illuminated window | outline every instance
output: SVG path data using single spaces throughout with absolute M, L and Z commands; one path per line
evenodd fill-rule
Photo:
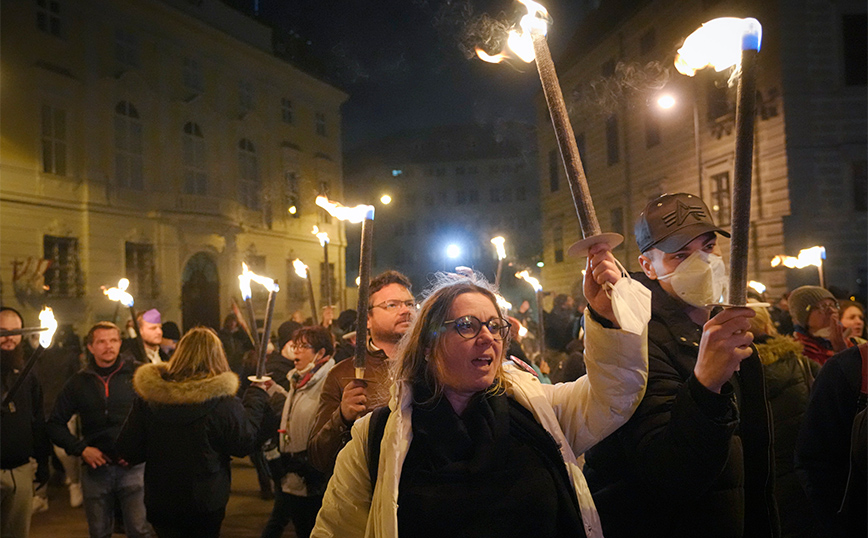
M 730 205 L 731 201 L 730 182 L 730 173 L 727 171 L 711 176 L 711 193 L 712 205 L 711 210 L 713 214 L 713 219 L 718 226 L 725 226 L 730 224 Z
M 61 27 L 60 4 L 59 0 L 37 0 L 37 26 L 39 30 L 57 37 L 61 37 Z
M 130 292 L 136 297 L 153 298 L 158 295 L 158 289 L 156 285 L 155 268 L 155 250 L 153 245 L 145 243 L 139 243 L 125 242 L 125 276 L 129 279 L 131 286 Z
M 60 237 L 45 235 L 43 239 L 44 259 L 51 261 L 44 274 L 44 283 L 47 288 L 47 295 L 54 297 L 80 297 L 84 295 L 84 278 L 80 266 L 77 237 Z
M 67 145 L 66 138 L 66 114 L 65 110 L 46 105 L 42 106 L 42 156 L 44 172 L 59 175 L 66 175 L 66 149 Z
M 143 146 L 142 125 L 139 114 L 134 105 L 126 101 L 121 101 L 116 105 L 114 121 L 115 133 L 115 172 L 117 184 L 121 187 L 139 190 L 143 190 L 144 186 L 143 177 Z
M 204 138 L 200 127 L 197 123 L 189 122 L 184 125 L 183 143 L 184 191 L 187 194 L 205 195 L 207 191 L 207 176 Z

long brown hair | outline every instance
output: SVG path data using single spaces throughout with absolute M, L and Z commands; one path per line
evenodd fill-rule
M 505 318 L 503 312 L 497 303 L 495 289 L 479 272 L 470 276 L 447 273 L 436 273 L 430 288 L 423 293 L 426 297 L 407 332 L 400 343 L 393 371 L 394 379 L 412 384 L 421 382 L 428 386 L 433 395 L 432 400 L 438 398 L 443 392 L 442 378 L 443 334 L 448 329 L 444 324 L 449 315 L 452 304 L 458 296 L 467 293 L 480 293 L 490 300 L 499 314 Z M 493 388 L 494 392 L 502 390 L 508 385 L 504 377 L 503 364 L 509 340 L 505 338 Z
M 221 374 L 230 370 L 222 344 L 216 333 L 211 328 L 199 326 L 192 329 L 181 338 L 168 364 L 166 376 L 173 380 L 177 380 L 212 377 Z

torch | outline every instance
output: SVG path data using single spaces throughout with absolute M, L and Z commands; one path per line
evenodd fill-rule
M 372 268 L 372 241 L 374 217 L 374 207 L 369 205 L 359 205 L 353 208 L 346 207 L 331 201 L 326 196 L 317 196 L 316 204 L 326 210 L 329 214 L 338 219 L 355 223 L 362 222 L 360 251 L 359 288 L 356 329 L 356 342 L 354 358 L 355 377 L 359 379 L 364 378 L 367 349 L 367 326 L 369 290 Z
M 253 274 L 249 269 L 246 263 L 242 261 L 242 274 L 238 275 L 241 294 L 246 306 L 250 335 L 255 349 L 257 347 L 259 339 L 257 333 L 257 328 L 254 308 L 252 300 L 252 291 L 250 285 Z
M 826 257 L 826 252 L 824 246 L 816 246 L 806 249 L 802 249 L 797 257 L 782 255 L 775 256 L 771 261 L 771 266 L 776 267 L 783 265 L 788 268 L 796 268 L 800 269 L 812 265 L 818 268 L 819 283 L 820 287 L 824 287 L 824 280 L 823 261 Z
M 571 194 L 582 232 L 583 239 L 573 244 L 568 250 L 569 254 L 576 256 L 587 256 L 588 251 L 594 244 L 605 243 L 612 249 L 623 242 L 623 236 L 612 232 L 602 233 L 593 204 L 574 134 L 546 38 L 547 28 L 551 19 L 543 6 L 531 0 L 518 0 L 527 7 L 528 14 L 521 18 L 518 29 L 509 30 L 508 46 L 526 63 L 535 59 L 541 82 L 568 180 Z M 478 56 L 485 61 L 500 61 L 505 55 L 492 56 L 484 55 L 477 49 Z
M 39 329 L 27 329 L 27 332 L 32 332 L 41 331 L 39 339 L 39 345 L 33 352 L 13 385 L 0 405 L 4 408 L 9 407 L 10 411 L 15 412 L 14 404 L 12 404 L 13 399 L 44 350 L 51 346 L 53 337 L 58 325 L 51 308 L 45 307 L 39 314 L 41 325 Z M 13 331 L 4 331 L 4 335 L 10 335 Z M 17 332 L 14 334 L 22 334 L 22 332 Z
M 498 236 L 491 239 L 491 243 L 495 245 L 498 258 L 498 263 L 495 278 L 495 287 L 499 289 L 501 279 L 503 262 L 506 256 L 505 248 L 504 244 L 505 240 L 502 236 Z
M 308 267 L 299 259 L 295 259 L 293 262 L 293 267 L 297 275 L 302 278 L 306 279 L 310 304 L 314 325 L 318 324 L 316 311 L 316 307 L 313 286 Z
M 101 287 L 104 293 L 110 300 L 115 301 L 128 307 L 130 312 L 136 337 L 137 344 L 134 348 L 140 362 L 147 362 L 147 357 L 137 318 L 137 314 L 134 305 L 134 300 L 131 294 L 126 291 L 129 286 L 129 279 L 123 278 L 119 280 L 117 287 L 107 288 Z
M 756 58 L 760 49 L 762 29 L 757 19 L 719 18 L 708 22 L 688 36 L 675 59 L 675 66 L 678 71 L 688 76 L 693 76 L 697 70 L 710 66 L 719 71 L 735 66 L 740 66 L 737 90 L 736 129 L 736 140 L 731 219 L 730 276 L 728 302 L 730 306 L 742 306 L 746 305 L 752 170 L 752 162 L 756 100 Z
M 324 268 L 325 291 L 324 298 L 326 306 L 332 306 L 332 296 L 329 261 L 328 254 L 329 237 L 327 232 L 323 231 L 319 231 L 318 226 L 314 225 L 312 232 L 318 239 L 323 248 Z
M 249 309 L 249 313 L 253 315 L 253 309 L 251 299 L 252 293 L 250 287 L 250 282 L 254 281 L 266 288 L 269 291 L 267 301 L 265 322 L 262 335 L 259 341 L 256 350 L 258 357 L 256 376 L 248 376 L 249 381 L 261 383 L 271 379 L 265 375 L 265 365 L 268 341 L 272 323 L 275 301 L 275 296 L 279 289 L 278 284 L 272 279 L 268 277 L 258 275 L 249 270 L 246 264 L 242 262 L 243 270 L 243 274 L 239 276 L 241 290 Z
M 543 357 L 545 352 L 545 329 L 544 325 L 543 294 L 543 290 L 539 280 L 534 277 L 531 277 L 527 270 L 524 270 L 515 274 L 516 278 L 524 280 L 533 287 L 536 296 L 537 308 L 537 320 L 539 328 L 538 332 L 539 342 L 540 357 Z

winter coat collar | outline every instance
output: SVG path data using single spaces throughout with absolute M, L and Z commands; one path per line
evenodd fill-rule
M 234 396 L 238 390 L 239 382 L 237 375 L 232 372 L 225 372 L 216 376 L 200 379 L 190 379 L 179 381 L 167 381 L 164 376 L 168 370 L 168 364 L 164 363 L 142 365 L 136 372 L 133 379 L 133 385 L 136 392 L 143 399 L 151 403 L 171 405 L 195 404 L 202 403 L 215 398 Z
M 754 343 L 761 361 L 765 365 L 771 364 L 787 356 L 798 358 L 802 353 L 804 349 L 803 345 L 791 338 L 784 336 L 767 336 L 756 336 Z

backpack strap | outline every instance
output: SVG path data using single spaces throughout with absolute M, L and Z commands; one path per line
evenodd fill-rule
M 387 405 L 374 410 L 371 414 L 369 426 L 367 445 L 367 460 L 372 492 L 373 492 L 377 480 L 379 461 L 379 457 L 381 449 L 381 443 L 384 435 L 385 427 L 391 411 Z

